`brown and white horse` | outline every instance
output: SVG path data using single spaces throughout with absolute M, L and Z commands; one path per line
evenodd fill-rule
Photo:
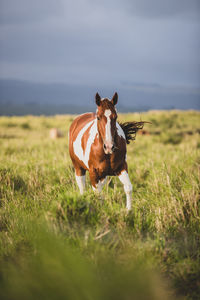
M 117 176 L 123 184 L 126 195 L 126 206 L 129 211 L 131 209 L 132 195 L 132 185 L 129 178 L 126 157 L 126 145 L 131 140 L 133 140 L 137 130 L 143 127 L 144 122 L 130 122 L 119 124 L 117 121 L 117 113 L 115 106 L 118 100 L 118 96 L 116 92 L 112 99 L 101 98 L 97 92 L 96 97 L 97 110 L 96 113 L 86 113 L 77 117 L 71 125 L 69 132 L 69 151 L 75 170 L 76 181 L 82 195 L 85 187 L 85 174 L 88 169 L 93 189 L 100 192 L 106 181 L 107 176 Z

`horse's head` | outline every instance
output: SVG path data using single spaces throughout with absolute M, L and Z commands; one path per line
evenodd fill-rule
M 117 114 L 115 107 L 117 103 L 118 99 L 118 95 L 116 92 L 111 100 L 110 100 L 106 98 L 101 98 L 97 92 L 96 96 L 97 112 L 97 124 L 99 136 L 100 136 L 103 142 L 103 146 L 105 154 L 111 154 L 114 152 L 115 148 L 115 137 L 117 130 L 116 126 Z

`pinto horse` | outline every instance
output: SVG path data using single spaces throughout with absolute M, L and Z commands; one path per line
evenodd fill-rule
M 69 151 L 75 170 L 75 177 L 81 194 L 83 194 L 85 186 L 85 174 L 88 170 L 93 189 L 100 192 L 106 181 L 107 176 L 118 176 L 119 180 L 123 183 L 126 196 L 126 206 L 127 210 L 131 210 L 132 194 L 132 185 L 129 178 L 128 172 L 128 168 L 126 160 L 126 146 L 131 140 L 135 139 L 136 132 L 143 128 L 144 122 L 135 122 L 117 123 L 117 113 L 115 106 L 118 101 L 118 95 L 116 92 L 112 99 L 101 98 L 97 92 L 96 99 L 97 108 L 96 113 L 86 113 L 79 116 L 74 120 L 70 127 L 69 134 Z

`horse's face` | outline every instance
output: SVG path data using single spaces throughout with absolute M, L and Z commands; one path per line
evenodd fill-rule
M 106 98 L 101 99 L 101 98 L 97 92 L 96 96 L 97 112 L 97 124 L 99 136 L 102 138 L 103 143 L 103 147 L 105 154 L 111 154 L 114 152 L 115 148 L 115 143 L 114 143 L 117 130 L 116 126 L 117 114 L 115 107 L 116 103 L 117 103 L 118 97 L 117 93 L 115 93 L 112 99 L 113 100 L 110 100 Z

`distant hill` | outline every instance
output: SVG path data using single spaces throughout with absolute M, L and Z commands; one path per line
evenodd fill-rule
M 152 85 L 145 85 L 137 83 L 125 82 L 120 85 L 120 87 L 94 87 L 78 85 L 72 85 L 60 83 L 46 84 L 15 80 L 0 80 L 0 115 L 22 115 L 26 114 L 41 115 L 39 114 L 50 115 L 54 114 L 81 113 L 87 111 L 94 111 L 95 109 L 94 95 L 98 91 L 102 97 L 111 97 L 116 90 L 119 95 L 118 111 L 122 112 L 145 111 L 152 109 L 193 109 L 200 110 L 200 92 L 189 89 L 182 89 L 164 88 L 156 84 Z

